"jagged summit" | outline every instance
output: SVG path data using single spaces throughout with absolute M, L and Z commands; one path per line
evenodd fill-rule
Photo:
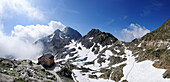
M 99 29 L 92 29 L 92 30 L 88 32 L 87 36 L 90 37 L 94 37 L 102 33 Z
M 70 27 L 66 27 L 63 31 L 59 30 L 60 29 L 55 30 L 53 34 L 52 34 L 37 41 L 36 43 L 39 42 L 43 44 L 44 46 L 44 53 L 47 52 L 49 52 L 58 53 L 62 51 L 61 49 L 66 45 L 67 45 L 71 42 L 72 38 L 74 40 L 76 40 L 82 37 L 80 33 L 79 32 L 75 30 Z
M 112 34 L 108 33 L 102 32 L 98 29 L 92 29 L 89 33 L 80 39 L 79 42 L 83 42 L 82 43 L 85 47 L 90 48 L 94 43 L 98 43 L 102 45 L 103 46 L 110 45 L 117 41 L 118 39 L 113 36 Z
M 87 37 L 96 37 L 100 35 L 104 36 L 113 37 L 116 39 L 118 38 L 115 38 L 112 34 L 104 32 L 102 32 L 98 29 L 93 29 L 89 32 L 88 33 L 86 36 Z
M 54 31 L 54 34 L 62 32 L 58 29 Z
M 76 40 L 82 37 L 82 36 L 79 32 L 75 30 L 70 27 L 66 27 L 63 32 L 65 33 L 65 35 L 75 40 Z

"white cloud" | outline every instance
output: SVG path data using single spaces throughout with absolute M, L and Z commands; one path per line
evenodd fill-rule
M 12 14 L 16 15 L 14 14 L 20 14 L 28 16 L 30 18 L 40 20 L 42 20 L 43 22 L 44 18 L 43 12 L 42 12 L 37 8 L 31 5 L 33 4 L 28 1 L 30 0 L 1 0 L 0 3 L 0 14 L 2 19 L 2 15 L 4 17 L 10 17 L 14 15 Z
M 42 49 L 41 45 L 35 45 L 29 42 L 24 41 L 16 37 L 7 36 L 5 35 L 1 32 L 0 35 L 0 52 L 1 52 L 0 56 L 2 57 L 13 56 L 14 58 L 21 59 L 32 59 L 36 58 L 41 54 L 42 50 Z
M 8 36 L 3 33 L 1 29 L 0 32 L 0 57 L 12 56 L 19 59 L 30 59 L 37 58 L 37 56 L 41 55 L 43 47 L 42 48 L 41 44 L 34 44 L 34 40 L 35 41 L 41 38 L 49 35 L 50 34 L 51 34 L 57 29 L 63 30 L 65 27 L 61 22 L 51 21 L 51 22 L 47 24 L 49 25 L 38 25 L 40 24 L 35 25 L 31 25 L 25 26 L 19 25 L 15 26 L 11 36 Z
M 129 42 L 135 39 L 135 38 L 140 38 L 151 31 L 145 28 L 144 26 L 143 27 L 138 24 L 130 24 L 129 27 L 128 27 L 129 29 L 124 29 L 121 31 L 122 39 L 123 41 Z M 130 30 L 129 30 L 130 29 Z
M 60 22 L 52 21 L 46 25 L 39 25 L 41 24 L 33 25 L 24 26 L 20 25 L 17 25 L 13 28 L 15 29 L 11 31 L 11 35 L 5 35 L 3 32 L 3 28 L 5 28 L 3 25 L 3 19 L 12 18 L 17 15 L 20 15 L 28 17 L 30 19 L 35 20 L 44 21 L 45 19 L 44 13 L 41 11 L 34 5 L 33 0 L 0 0 L 0 57 L 8 56 L 12 56 L 19 59 L 28 59 L 37 58 L 35 57 L 41 55 L 43 47 L 39 44 L 34 44 L 35 41 L 50 34 L 51 34 L 57 29 L 63 30 L 65 26 Z M 30 2 L 31 1 L 33 2 Z
M 64 26 L 61 22 L 51 21 L 51 22 L 47 24 L 49 25 L 38 25 L 40 24 L 35 25 L 31 25 L 25 26 L 19 25 L 15 26 L 13 31 L 12 32 L 12 36 L 17 37 L 21 39 L 33 42 L 43 37 L 47 36 L 51 34 L 57 29 L 63 30 L 65 28 L 65 24 Z

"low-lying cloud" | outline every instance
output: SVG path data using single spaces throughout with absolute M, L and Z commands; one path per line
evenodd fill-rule
M 150 30 L 146 29 L 143 25 L 143 27 L 138 24 L 130 24 L 128 28 L 127 29 L 123 29 L 121 32 L 121 36 L 123 41 L 129 42 L 135 39 L 136 38 L 140 38 L 146 34 L 150 32 Z
M 0 35 L 0 56 L 3 57 L 11 56 L 17 59 L 30 59 L 35 58 L 41 54 L 42 50 L 42 49 L 41 45 L 36 44 L 38 45 L 36 45 L 30 42 L 21 40 L 20 38 L 8 36 L 3 34 L 2 32 Z
M 35 25 L 31 25 L 25 26 L 19 25 L 15 26 L 13 31 L 12 32 L 10 36 L 4 34 L 2 30 L 0 30 L 0 57 L 4 57 L 11 56 L 18 59 L 32 59 L 37 58 L 40 54 L 41 56 L 43 48 L 41 44 L 34 44 L 34 42 L 41 38 L 42 38 L 51 34 L 57 29 L 63 30 L 66 27 L 60 22 L 52 21 L 46 25 L 38 25 L 40 24 Z

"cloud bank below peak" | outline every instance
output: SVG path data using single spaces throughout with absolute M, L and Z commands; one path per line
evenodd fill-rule
M 49 25 L 39 25 L 41 24 L 34 25 L 30 25 L 26 26 L 18 25 L 15 26 L 13 31 L 12 32 L 9 36 L 4 34 L 2 29 L 1 31 L 0 29 L 0 53 L 1 51 L 0 57 L 6 57 L 11 56 L 18 59 L 35 59 L 39 56 L 42 55 L 43 46 L 40 44 L 34 44 L 34 42 L 41 38 L 49 35 L 53 33 L 56 29 L 63 30 L 65 28 L 65 24 L 64 26 L 61 22 L 54 21 L 52 21 L 47 24 Z

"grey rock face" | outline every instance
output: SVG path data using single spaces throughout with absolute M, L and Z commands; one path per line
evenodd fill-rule
M 96 54 L 98 54 L 99 50 L 99 45 L 96 44 L 99 44 L 103 46 L 110 45 L 116 42 L 118 39 L 114 37 L 114 36 L 109 33 L 101 32 L 100 30 L 96 29 L 92 29 L 88 34 L 83 37 L 82 37 L 80 33 L 73 29 L 69 27 L 66 27 L 63 31 L 57 30 L 52 34 L 48 36 L 43 38 L 36 42 L 42 42 L 44 46 L 44 53 L 47 52 L 51 52 L 55 54 L 56 55 L 56 59 L 65 58 L 65 56 L 69 54 L 69 56 L 72 56 L 77 53 L 76 52 L 74 53 L 70 53 L 76 50 L 72 49 L 74 50 L 69 50 L 69 49 L 64 47 L 64 46 L 69 44 L 70 43 L 72 39 L 78 42 L 78 43 L 82 43 L 83 46 L 89 49 L 90 48 L 95 44 L 95 46 L 93 48 L 93 52 Z M 80 50 L 82 49 L 80 48 L 79 48 Z
M 73 40 L 76 40 L 82 37 L 80 33 L 77 31 L 69 27 L 66 27 L 64 30 L 64 31 L 57 30 L 52 34 L 37 41 L 36 43 L 40 43 L 39 42 L 43 44 L 44 46 L 44 53 L 47 52 L 51 52 L 55 54 L 61 54 L 64 50 L 65 52 L 64 46 L 69 44 L 73 38 Z
M 9 82 L 13 82 L 14 80 L 15 79 L 9 76 L 4 74 L 0 74 L 0 82 L 8 81 Z
M 113 35 L 109 33 L 101 32 L 100 30 L 96 29 L 92 29 L 89 33 L 80 39 L 79 42 L 83 42 L 81 43 L 87 48 L 89 48 L 93 46 L 93 43 L 98 43 L 102 45 L 103 46 L 110 45 L 118 40 L 118 39 L 113 36 Z
M 82 35 L 77 31 L 69 27 L 66 27 L 63 32 L 65 33 L 65 35 L 75 40 L 76 40 L 82 37 Z

